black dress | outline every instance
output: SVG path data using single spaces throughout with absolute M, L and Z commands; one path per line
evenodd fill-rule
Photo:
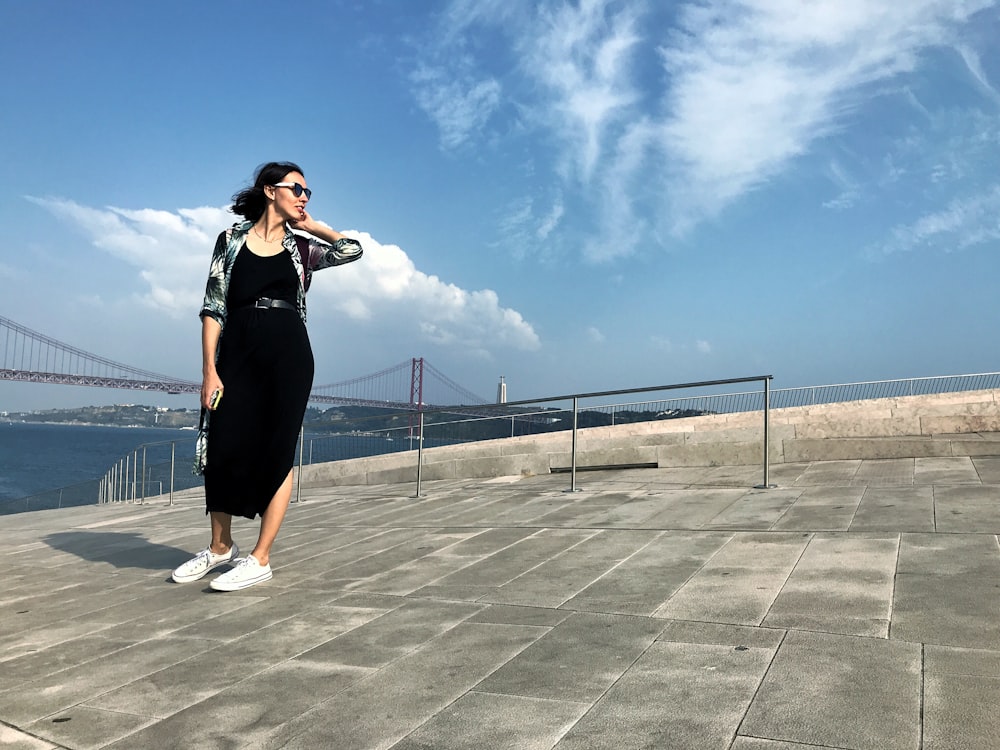
M 305 325 L 296 310 L 279 308 L 257 309 L 252 304 L 260 297 L 285 300 L 294 306 L 299 282 L 289 253 L 284 250 L 273 256 L 257 256 L 244 244 L 234 260 L 227 297 L 227 320 L 219 345 L 217 371 L 225 389 L 223 399 L 211 416 L 208 443 L 208 464 L 205 470 L 206 509 L 251 518 L 263 513 L 292 467 L 299 433 L 312 385 L 314 361 Z

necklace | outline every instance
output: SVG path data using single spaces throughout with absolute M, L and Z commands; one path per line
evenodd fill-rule
M 283 238 L 283 234 L 281 238 L 277 238 L 270 240 L 268 240 L 258 232 L 255 224 L 252 228 L 253 232 L 264 242 L 270 244 L 279 241 Z

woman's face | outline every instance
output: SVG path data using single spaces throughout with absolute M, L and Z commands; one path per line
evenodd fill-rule
M 280 182 L 284 184 L 292 184 L 294 187 L 281 186 L 274 186 L 274 208 L 284 221 L 298 221 L 304 218 L 304 209 L 309 200 L 309 196 L 306 192 L 307 184 L 305 178 L 301 173 L 293 171 L 286 174 Z M 294 188 L 296 184 L 301 186 L 301 190 Z M 301 192 L 297 197 L 295 192 Z

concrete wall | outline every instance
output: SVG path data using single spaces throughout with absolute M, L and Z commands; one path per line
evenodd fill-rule
M 769 431 L 770 463 L 821 460 L 967 455 L 1000 455 L 1000 391 L 992 390 L 827 404 L 771 410 Z M 763 413 L 748 413 L 711 415 L 578 430 L 577 468 L 652 464 L 659 467 L 741 465 L 763 464 Z M 547 473 L 571 466 L 571 433 L 563 432 L 494 440 L 425 450 L 422 477 L 428 480 L 465 477 L 478 478 Z M 302 487 L 416 482 L 416 451 L 401 453 L 305 466 L 302 472 Z

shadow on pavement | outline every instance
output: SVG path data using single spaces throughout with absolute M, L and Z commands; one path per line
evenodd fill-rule
M 119 532 L 76 530 L 47 534 L 42 540 L 54 549 L 69 553 L 87 561 L 108 563 L 118 568 L 133 568 L 169 571 L 191 557 L 192 551 L 150 542 L 142 534 L 135 532 Z

